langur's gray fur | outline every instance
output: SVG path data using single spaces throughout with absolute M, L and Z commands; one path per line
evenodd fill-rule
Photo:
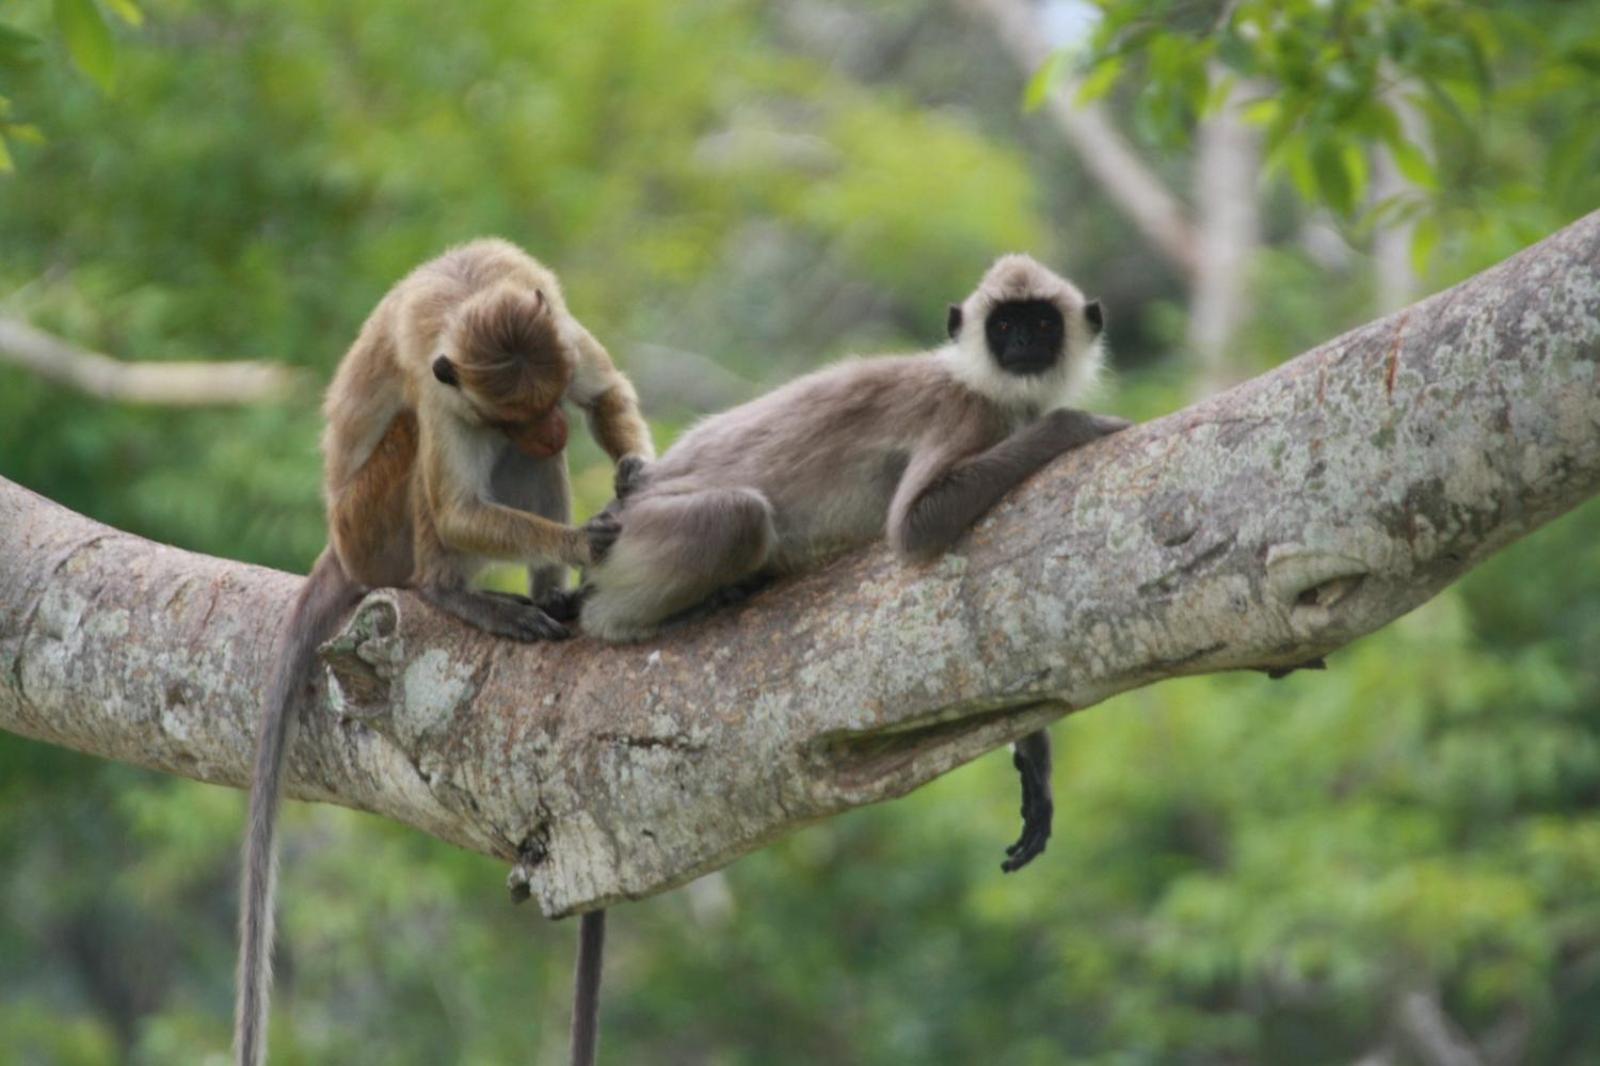
M 1123 427 L 1127 423 L 1067 408 L 1093 383 L 1102 361 L 1097 311 L 1075 286 L 1023 254 L 999 259 L 951 318 L 951 342 L 922 354 L 845 360 L 696 425 L 642 476 L 640 484 L 615 513 L 621 528 L 603 561 L 588 572 L 580 625 L 586 632 L 614 642 L 642 639 L 672 617 L 723 589 L 759 576 L 798 571 L 851 547 L 885 536 L 904 559 L 926 559 L 946 549 L 1009 489 L 1061 452 Z M 998 308 L 1047 303 L 1060 314 L 1060 348 L 1042 371 L 1020 373 L 1003 367 L 986 336 L 985 323 Z
M 642 640 L 673 616 L 770 576 L 808 568 L 844 550 L 885 536 L 902 559 L 923 560 L 946 550 L 1008 491 L 1060 453 L 1126 427 L 1126 421 L 1070 409 L 1091 386 L 1102 364 L 1101 310 L 1073 285 L 1023 254 L 999 259 L 963 303 L 950 309 L 950 343 L 921 354 L 846 360 L 700 423 L 646 470 L 629 469 L 630 488 L 594 523 L 603 560 L 588 572 L 580 620 L 583 630 L 608 641 Z M 1044 850 L 1054 816 L 1049 784 L 1050 736 L 1041 730 L 1018 743 L 1014 757 L 1023 782 L 1023 831 L 1001 868 L 1016 871 Z

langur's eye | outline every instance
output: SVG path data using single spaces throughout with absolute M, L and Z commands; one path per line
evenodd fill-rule
M 1001 332 L 1007 332 L 1009 323 L 1003 321 L 998 324 L 998 330 Z

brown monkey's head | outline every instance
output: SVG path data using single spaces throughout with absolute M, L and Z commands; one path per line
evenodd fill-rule
M 1101 338 L 1103 315 L 1099 302 L 1087 300 L 1076 287 L 1026 255 L 1007 255 L 998 260 L 964 302 L 949 308 L 948 328 L 952 343 L 943 353 L 954 374 L 968 386 L 1000 402 L 1047 409 L 1077 401 L 1094 381 L 1102 361 Z
M 435 379 L 458 393 L 480 420 L 503 430 L 521 450 L 541 458 L 554 455 L 564 447 L 567 437 L 567 422 L 559 406 L 574 375 L 575 357 L 558 319 L 542 292 L 503 283 L 464 302 L 442 335 L 444 351 L 435 356 L 432 367 Z

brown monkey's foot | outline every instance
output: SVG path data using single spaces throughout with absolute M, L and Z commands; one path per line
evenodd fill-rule
M 527 607 L 536 607 L 556 621 L 564 624 L 573 622 L 577 620 L 582 601 L 588 590 L 568 589 L 557 589 L 545 594 L 542 598 L 536 600 L 524 595 L 494 590 L 485 590 L 485 594 Z
M 618 501 L 624 501 L 644 484 L 650 465 L 649 461 L 638 455 L 628 455 L 619 460 L 616 466 L 614 476 L 614 495 Z
M 525 606 L 533 605 L 534 601 L 529 597 L 521 594 L 495 590 L 483 590 L 482 594 L 494 597 Z
M 1003 872 L 1010 873 L 1022 868 L 1045 850 L 1052 831 L 1053 819 L 1053 798 L 1050 780 L 1051 757 L 1049 735 L 1042 730 L 1029 735 L 1016 743 L 1012 759 L 1021 779 L 1023 828 L 1018 840 L 1007 848 L 1008 857 L 1001 865 Z
M 432 605 L 478 628 L 494 635 L 521 641 L 560 640 L 572 635 L 567 627 L 523 597 L 512 594 L 491 594 L 458 589 L 418 589 L 419 593 Z

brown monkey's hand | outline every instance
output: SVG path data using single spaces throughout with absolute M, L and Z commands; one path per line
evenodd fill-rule
M 593 517 L 579 531 L 586 537 L 590 559 L 588 565 L 597 565 L 605 559 L 622 531 L 622 524 L 613 511 L 608 508 Z
M 644 484 L 650 465 L 648 460 L 638 455 L 626 455 L 617 461 L 614 477 L 614 493 L 617 500 L 624 501 Z

